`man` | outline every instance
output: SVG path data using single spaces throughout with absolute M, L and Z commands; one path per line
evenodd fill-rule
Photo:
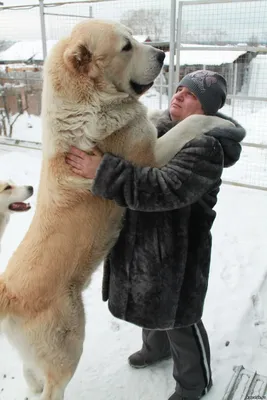
M 233 120 L 234 126 L 230 128 L 217 128 L 191 141 L 163 168 L 138 167 L 125 160 L 110 154 L 102 155 L 97 149 L 92 157 L 74 147 L 66 158 L 75 173 L 94 180 L 93 194 L 110 199 L 127 208 L 123 227 L 117 242 L 106 260 L 103 286 L 104 300 L 109 300 L 109 309 L 114 316 L 135 324 L 143 328 L 143 344 L 142 349 L 129 357 L 129 364 L 135 368 L 142 368 L 172 356 L 174 364 L 173 375 L 176 381 L 175 393 L 168 400 L 198 400 L 212 387 L 209 343 L 207 333 L 201 320 L 208 283 L 211 249 L 211 228 L 216 215 L 214 208 L 221 183 L 221 175 L 224 167 L 232 166 L 239 159 L 241 150 L 240 142 L 245 136 L 245 130 Z M 171 102 L 170 109 L 162 112 L 155 122 L 160 136 L 165 133 L 176 123 L 193 114 L 202 114 L 213 115 L 224 105 L 226 97 L 226 80 L 215 72 L 200 70 L 187 75 L 181 80 Z

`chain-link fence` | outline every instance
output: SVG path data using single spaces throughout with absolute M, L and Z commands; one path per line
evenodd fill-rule
M 267 102 L 267 34 L 266 24 L 267 18 L 267 0 L 235 0 L 230 2 L 226 0 L 197 0 L 195 1 L 180 1 L 177 8 L 177 21 L 176 30 L 173 34 L 173 39 L 176 43 L 174 51 L 170 56 L 170 65 L 172 62 L 174 72 L 171 86 L 173 92 L 179 79 L 187 73 L 199 69 L 210 69 L 222 73 L 226 78 L 228 85 L 228 94 L 226 104 L 221 111 L 233 117 L 246 128 L 247 134 L 243 147 L 241 159 L 234 167 L 224 171 L 223 175 L 225 182 L 267 190 L 267 133 L 266 124 Z
M 10 120 L 5 129 L 7 137 L 10 133 L 10 126 L 13 122 L 12 132 L 17 123 L 14 119 L 19 115 L 27 112 L 27 126 L 31 125 L 29 115 L 39 115 L 41 106 L 42 69 L 43 57 L 61 36 L 68 35 L 75 24 L 87 18 L 98 18 L 119 21 L 129 26 L 138 40 L 149 43 L 164 50 L 166 54 L 164 67 L 155 84 L 142 99 L 147 106 L 153 108 L 167 108 L 179 79 L 189 72 L 199 69 L 210 69 L 223 74 L 228 82 L 228 94 L 226 103 L 222 111 L 234 118 L 246 128 L 247 133 L 240 162 L 235 166 L 224 172 L 224 182 L 267 190 L 267 132 L 266 128 L 267 98 L 267 0 L 192 0 L 186 1 L 168 0 L 125 0 L 124 2 L 112 0 L 51 3 L 36 0 L 35 4 L 9 7 L 0 7 L 0 38 L 5 38 L 0 43 L 0 129 L 3 135 L 3 110 L 10 110 Z M 20 23 L 20 41 L 14 40 L 14 27 Z

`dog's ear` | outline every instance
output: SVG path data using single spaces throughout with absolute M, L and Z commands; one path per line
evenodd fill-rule
M 76 44 L 75 46 L 67 48 L 64 53 L 64 60 L 68 68 L 75 72 L 78 72 L 82 74 L 88 74 L 90 70 L 92 59 L 92 54 L 85 45 L 81 44 Z

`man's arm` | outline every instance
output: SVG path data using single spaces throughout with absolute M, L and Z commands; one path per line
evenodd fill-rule
M 105 154 L 98 169 L 92 190 L 94 194 L 105 198 L 114 200 L 120 205 L 134 210 L 145 211 L 165 211 L 184 207 L 195 202 L 213 186 L 221 177 L 223 165 L 223 151 L 218 141 L 212 137 L 206 136 L 202 136 L 193 140 L 189 143 L 165 166 L 160 169 L 149 167 L 138 167 L 123 159 L 109 154 Z

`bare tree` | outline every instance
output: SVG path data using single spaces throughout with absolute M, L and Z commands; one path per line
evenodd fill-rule
M 136 10 L 128 10 L 122 15 L 121 22 L 122 23 L 130 28 L 133 32 L 133 34 L 146 35 L 152 37 L 156 41 L 160 40 L 164 29 L 164 25 L 168 19 L 168 14 L 166 10 L 162 9 L 152 9 L 154 10 L 146 9 L 138 9 Z
M 0 108 L 0 136 L 3 135 L 3 136 L 7 136 L 6 121 L 6 117 L 5 110 L 4 108 Z
M 259 38 L 254 34 L 255 35 L 250 36 L 247 42 L 248 45 L 254 47 L 260 46 L 259 45 Z
M 3 106 L 0 110 L 0 135 L 2 134 L 11 138 L 13 133 L 13 129 L 15 124 L 18 119 L 28 108 L 28 106 L 24 107 L 23 108 L 21 98 L 19 94 L 19 93 L 16 92 L 17 103 L 19 106 L 17 115 L 12 119 L 11 113 L 7 103 L 7 95 L 8 89 L 7 91 L 4 87 L 0 86 L 0 98 L 2 101 Z

